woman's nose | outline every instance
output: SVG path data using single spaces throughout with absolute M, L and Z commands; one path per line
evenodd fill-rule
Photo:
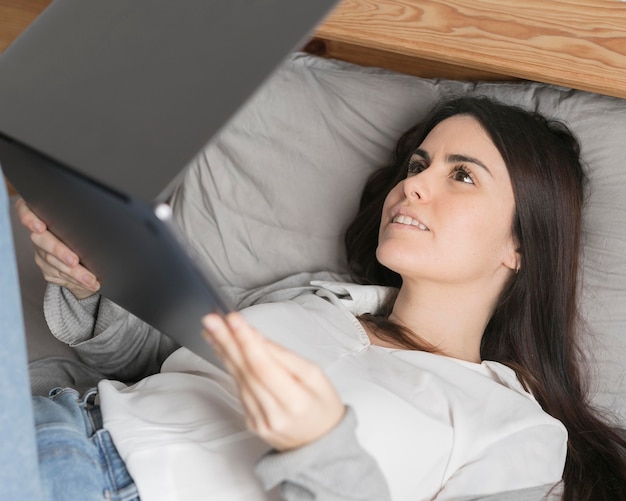
M 429 175 L 427 174 L 428 168 L 418 173 L 411 175 L 405 179 L 403 188 L 405 196 L 410 199 L 419 199 L 424 201 L 430 198 L 430 188 L 428 179 Z

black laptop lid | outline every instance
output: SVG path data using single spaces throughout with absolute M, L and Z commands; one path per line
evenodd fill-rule
M 10 181 L 53 232 L 79 254 L 82 263 L 100 278 L 102 294 L 208 360 L 217 361 L 202 335 L 200 318 L 209 311 L 228 312 L 232 307 L 204 270 L 192 259 L 157 204 L 187 164 L 332 5 L 333 1 L 269 0 L 183 0 L 107 0 L 103 3 L 80 0 L 56 0 L 0 58 L 0 164 Z
M 148 201 L 165 198 L 173 181 L 190 161 L 291 50 L 298 47 L 334 4 L 336 0 L 109 0 L 98 2 L 79 0 L 55 0 L 0 57 L 0 132 L 38 150 L 120 192 Z

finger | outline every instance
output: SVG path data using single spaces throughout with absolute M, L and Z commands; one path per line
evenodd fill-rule
M 42 272 L 46 280 L 53 283 L 70 288 L 74 291 L 79 290 L 90 291 L 91 293 L 99 291 L 100 285 L 95 276 L 85 268 L 81 266 L 69 267 L 52 255 L 40 249 L 35 248 L 35 262 Z
M 320 367 L 265 339 L 263 343 L 246 343 L 246 348 L 242 350 L 243 359 L 246 363 L 241 370 L 241 379 L 237 380 L 247 417 L 247 425 L 251 431 L 270 444 L 280 450 L 296 447 L 314 440 L 334 427 L 341 419 L 345 412 L 345 407 L 335 389 Z M 304 378 L 296 371 L 287 370 L 285 366 L 294 361 L 305 363 Z M 286 364 L 277 363 L 276 356 L 279 352 L 281 360 L 287 354 L 290 361 Z M 270 353 L 275 350 L 274 356 Z
M 254 367 L 259 369 L 256 373 L 261 387 L 267 391 L 267 395 L 260 394 L 259 400 L 264 414 L 255 431 L 260 437 L 281 449 L 288 448 L 306 443 L 324 434 L 339 422 L 345 413 L 345 407 L 336 389 L 322 368 L 280 345 L 265 339 L 263 345 L 263 354 L 266 359 L 262 365 L 257 362 Z
M 46 252 L 42 248 L 35 247 L 35 257 L 38 264 L 43 271 L 55 276 L 65 275 L 66 276 L 71 277 L 71 268 L 61 261 L 55 256 Z
M 230 361 L 230 371 L 237 384 L 242 404 L 246 413 L 246 423 L 251 431 L 273 446 L 281 450 L 299 446 L 314 440 L 336 426 L 345 412 L 345 407 L 336 391 L 321 369 L 317 366 L 266 339 L 238 315 L 230 315 L 224 320 L 220 319 L 220 328 L 229 333 L 228 341 L 218 333 L 214 337 L 216 346 L 224 346 L 230 353 L 224 357 Z M 309 374 L 314 382 L 310 382 L 304 383 Z
M 256 396 L 265 413 L 270 414 L 279 408 L 288 412 L 296 401 L 308 399 L 312 391 L 304 381 L 309 375 L 318 381 L 321 369 L 316 365 L 306 361 L 301 357 L 267 339 L 251 326 L 239 315 L 230 315 L 225 320 L 231 328 L 233 340 L 238 349 L 238 377 Z M 306 374 L 302 375 L 299 364 L 303 364 L 306 369 Z M 289 363 L 280 362 L 281 357 L 288 357 Z M 317 382 L 316 388 L 320 386 Z
M 263 351 L 263 337 L 259 335 L 255 336 L 256 332 L 243 318 L 236 314 L 231 314 L 224 318 L 215 315 L 208 318 L 206 324 L 214 347 L 224 362 L 228 364 L 230 372 L 241 385 L 249 388 L 253 392 L 258 390 L 259 380 L 257 376 L 257 369 L 272 362 Z
M 235 366 L 230 359 L 223 354 L 219 345 L 213 344 L 214 350 L 218 355 L 222 361 L 225 368 L 231 375 L 234 379 L 242 406 L 243 406 L 246 417 L 246 424 L 249 429 L 254 432 L 265 427 L 264 423 L 267 421 L 267 413 L 264 409 L 271 405 L 271 402 L 267 402 L 267 397 L 260 397 L 264 390 L 252 381 L 247 373 L 241 370 L 241 366 Z
M 279 366 L 310 391 L 319 394 L 320 390 L 325 391 L 331 384 L 322 368 L 318 365 L 272 341 L 267 340 L 266 345 L 267 352 L 275 365 Z
M 19 198 L 16 203 L 16 211 L 21 224 L 31 231 L 36 233 L 40 233 L 46 230 L 46 226 L 44 222 L 39 218 L 35 215 L 22 198 Z
M 213 313 L 204 317 L 202 321 L 205 329 L 205 334 L 207 338 L 211 343 L 223 362 L 227 362 L 236 367 L 241 364 L 241 358 L 238 346 L 234 341 L 232 333 L 224 318 L 217 314 Z
M 267 395 L 262 387 L 255 387 L 249 380 L 245 380 L 238 384 L 240 399 L 243 405 L 246 415 L 247 427 L 259 436 L 270 428 L 270 423 L 274 416 L 279 415 L 282 411 L 275 401 Z
M 234 341 L 239 348 L 242 361 L 247 365 L 247 369 L 261 381 L 265 381 L 268 387 L 278 387 L 278 381 L 283 385 L 299 382 L 307 383 L 310 379 L 317 384 L 321 376 L 325 377 L 319 366 L 307 360 L 299 355 L 264 337 L 255 329 L 247 323 L 241 315 L 228 315 L 226 320 L 233 334 Z
M 264 337 L 254 328 L 239 314 L 231 314 L 224 318 L 231 332 L 232 346 L 232 350 L 237 352 L 238 364 L 240 370 L 248 374 L 250 378 L 254 378 L 260 382 L 265 382 L 268 388 L 276 387 L 278 383 L 284 382 L 284 378 L 290 376 L 282 367 L 275 364 L 273 358 L 269 355 L 268 350 L 271 342 Z
M 31 241 L 36 247 L 51 255 L 56 257 L 60 261 L 71 267 L 79 265 L 79 257 L 72 250 L 49 231 L 46 231 L 41 233 L 35 233 L 31 234 Z
M 234 377 L 253 391 L 288 407 L 292 396 L 303 389 L 316 393 L 320 388 L 325 391 L 332 386 L 321 368 L 296 354 L 265 338 L 252 327 L 238 314 L 230 314 L 224 319 L 216 315 L 208 319 L 207 325 L 216 345 L 220 346 L 224 353 L 224 357 L 230 361 Z
M 280 387 L 281 380 L 277 379 L 273 386 L 257 376 L 270 369 L 267 365 L 272 363 L 271 359 L 263 352 L 263 339 L 239 314 L 230 314 L 224 319 L 216 315 L 205 317 L 205 325 L 212 339 L 212 343 L 237 384 L 242 402 L 253 423 L 254 429 L 261 427 L 267 422 L 268 414 L 275 413 L 278 407 L 275 396 L 276 386 Z
M 260 396 L 265 391 L 259 385 L 252 381 L 251 375 L 247 372 L 243 357 L 238 345 L 234 342 L 233 335 L 227 323 L 218 315 L 212 314 L 205 317 L 203 321 L 205 328 L 205 336 L 222 362 L 225 368 L 232 376 L 236 384 L 239 397 L 245 413 L 246 426 L 251 431 L 261 437 L 262 430 L 267 429 L 267 421 L 268 417 L 266 409 L 273 406 L 266 395 Z
M 35 248 L 34 259 L 36 264 L 40 269 L 44 277 L 47 281 L 51 281 L 51 278 L 56 283 L 62 279 L 62 275 L 59 269 L 49 263 L 49 255 L 40 249 Z

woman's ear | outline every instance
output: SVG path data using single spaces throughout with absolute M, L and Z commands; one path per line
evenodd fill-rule
M 522 258 L 521 255 L 521 250 L 515 237 L 511 237 L 505 251 L 505 255 L 503 261 L 503 265 L 511 270 L 516 273 L 518 273 L 521 267 Z

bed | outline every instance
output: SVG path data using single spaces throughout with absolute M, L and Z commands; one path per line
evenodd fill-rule
M 495 0 L 344 0 L 245 106 L 214 141 L 196 156 L 186 173 L 185 191 L 207 186 L 210 203 L 200 208 L 187 203 L 183 190 L 172 200 L 180 225 L 218 236 L 220 245 L 207 250 L 203 240 L 190 235 L 192 245 L 217 273 L 223 287 L 242 304 L 254 301 L 262 287 L 298 272 L 346 272 L 340 238 L 357 204 L 359 192 L 369 172 L 385 161 L 396 138 L 440 97 L 462 93 L 484 94 L 540 111 L 568 122 L 581 141 L 592 185 L 585 214 L 582 311 L 588 325 L 587 350 L 592 360 L 588 377 L 594 404 L 607 412 L 616 427 L 626 429 L 626 170 L 626 152 L 622 146 L 626 123 L 626 3 L 615 0 L 525 0 L 502 2 Z M 31 362 L 55 356 L 60 364 L 75 360 L 72 350 L 50 338 L 40 309 L 44 285 L 32 261 L 32 254 L 26 233 L 16 224 L 15 233 Z M 0 1 L 1 49 L 48 4 L 48 0 L 14 1 Z M 211 172 L 212 183 L 206 183 L 206 172 Z

